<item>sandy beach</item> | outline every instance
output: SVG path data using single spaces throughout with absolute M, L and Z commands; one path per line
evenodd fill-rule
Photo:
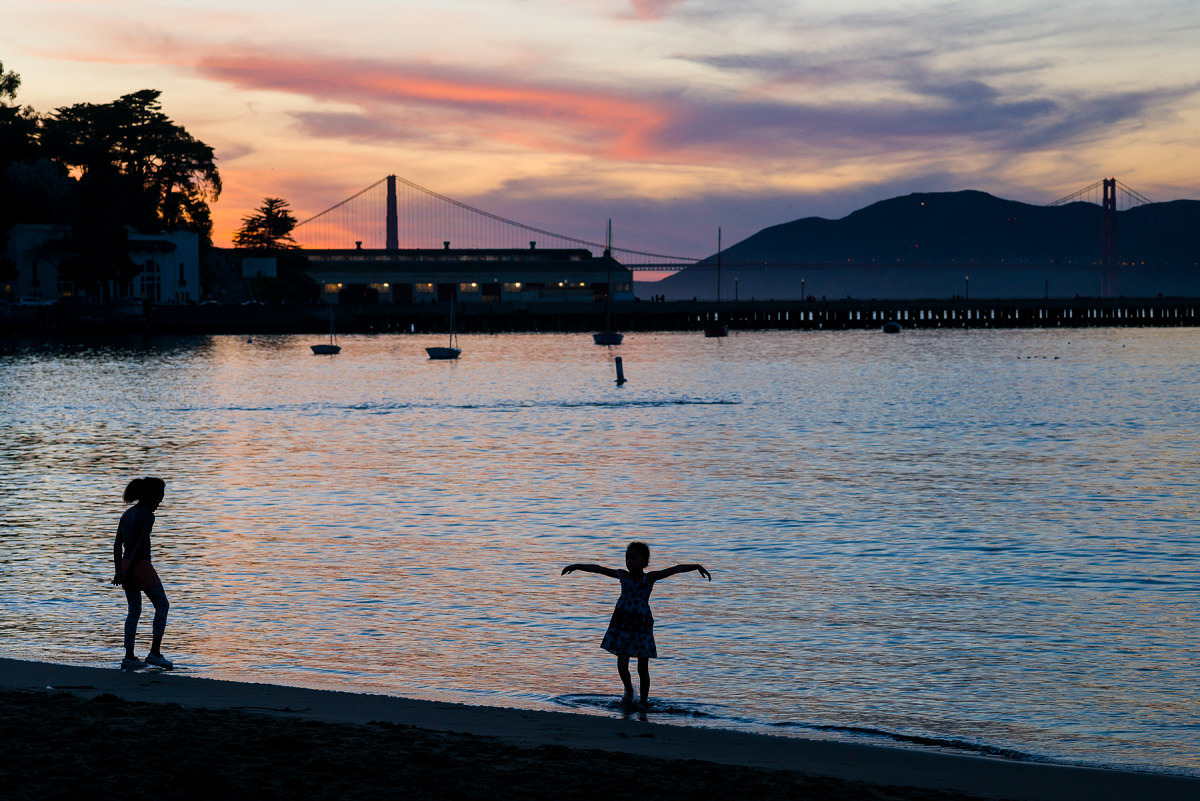
M 0 753 L 0 770 L 7 799 L 142 796 L 160 798 L 561 798 L 608 799 L 641 797 L 651 790 L 657 798 L 827 799 L 831 801 L 933 799 L 1144 799 L 1200 797 L 1199 779 L 1029 763 L 685 727 L 578 714 L 505 709 L 197 678 L 167 673 L 136 673 L 0 659 L 0 707 L 3 711 L 6 747 Z

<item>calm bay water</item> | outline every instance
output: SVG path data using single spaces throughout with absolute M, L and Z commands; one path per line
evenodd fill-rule
M 711 584 L 690 573 L 660 583 L 652 597 L 661 659 L 651 664 L 659 721 L 1200 774 L 1200 552 L 1194 522 L 1200 515 L 1200 329 L 741 333 L 722 341 L 691 334 L 635 334 L 611 352 L 580 335 L 464 336 L 460 363 L 427 362 L 422 336 L 346 337 L 338 357 L 314 357 L 306 337 L 225 337 L 0 346 L 0 656 L 116 667 L 125 602 L 107 582 L 121 489 L 136 474 L 161 475 L 169 486 L 155 529 L 155 560 L 173 603 L 165 650 L 187 674 L 608 715 L 620 689 L 613 658 L 598 647 L 619 588 L 603 576 L 558 573 L 575 560 L 620 566 L 630 538 L 651 544 L 651 568 L 698 560 L 714 572 Z M 630 383 L 614 386 L 612 357 L 620 354 Z

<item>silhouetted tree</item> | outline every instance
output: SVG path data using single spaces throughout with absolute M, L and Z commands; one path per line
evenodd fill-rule
M 162 112 L 157 90 L 141 90 L 106 104 L 81 103 L 57 109 L 41 121 L 41 142 L 45 153 L 78 175 L 75 210 L 72 221 L 74 253 L 59 266 L 65 277 L 85 285 L 128 282 L 141 270 L 128 259 L 126 225 L 145 232 L 179 229 L 197 231 L 207 242 L 212 226 L 208 203 L 220 195 L 221 183 L 212 148 L 197 140 Z
M 5 72 L 2 61 L 0 64 L 0 99 L 6 97 L 10 100 L 15 100 L 17 90 L 20 84 L 20 76 L 12 71 Z
M 96 181 L 119 208 L 124 221 L 140 230 L 181 229 L 196 231 L 207 237 L 211 234 L 211 217 L 208 203 L 219 198 L 221 183 L 212 148 L 199 141 L 161 112 L 160 91 L 148 89 L 129 94 L 107 104 L 79 104 L 54 110 L 43 122 L 42 140 L 48 152 L 67 166 L 79 170 L 81 183 Z
M 288 202 L 282 198 L 266 197 L 259 208 L 251 214 L 244 217 L 241 228 L 235 233 L 234 244 L 238 247 L 256 250 L 268 251 L 291 250 L 299 247 L 291 235 L 298 222 L 291 211 Z
M 65 170 L 42 158 L 38 138 L 39 118 L 32 108 L 21 108 L 15 102 L 21 79 L 15 72 L 5 70 L 0 62 L 0 281 L 11 281 L 17 277 L 16 265 L 5 256 L 8 234 L 14 224 L 26 222 L 56 222 L 64 219 L 70 187 Z

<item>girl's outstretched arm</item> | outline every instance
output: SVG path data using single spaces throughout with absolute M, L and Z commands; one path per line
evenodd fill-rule
M 652 581 L 656 581 L 663 578 L 680 573 L 694 571 L 699 572 L 702 576 L 711 581 L 711 575 L 702 565 L 694 563 L 692 564 L 682 564 L 660 570 L 647 573 L 647 577 Z
M 594 564 L 588 564 L 576 563 L 564 567 L 560 575 L 565 575 L 577 570 L 585 572 L 597 573 L 612 578 L 619 578 L 617 570 Z

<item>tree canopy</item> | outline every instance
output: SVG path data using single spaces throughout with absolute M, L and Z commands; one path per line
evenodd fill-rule
M 0 237 L 16 222 L 70 224 L 72 255 L 59 266 L 65 278 L 86 284 L 130 280 L 139 269 L 128 260 L 126 225 L 146 234 L 168 229 L 196 231 L 205 243 L 210 240 L 212 225 L 209 203 L 217 201 L 222 188 L 213 148 L 199 141 L 162 111 L 159 90 L 147 89 L 124 95 L 109 103 L 82 103 L 61 107 L 43 115 L 14 104 L 21 77 L 0 67 Z
M 17 90 L 20 84 L 20 76 L 12 71 L 5 72 L 2 61 L 0 64 L 0 99 L 7 97 L 11 100 L 15 100 Z
M 212 148 L 191 136 L 184 127 L 171 121 L 161 110 L 160 91 L 148 89 L 125 95 L 107 104 L 83 103 L 57 109 L 42 120 L 42 143 L 49 155 L 79 173 L 80 183 L 95 182 L 122 207 L 127 223 L 141 230 L 184 229 L 210 235 L 212 226 L 208 202 L 218 199 L 222 187 Z
M 297 224 L 297 220 L 291 212 L 288 201 L 274 197 L 266 197 L 258 209 L 243 218 L 241 228 L 235 233 L 234 242 L 237 247 L 267 251 L 290 250 L 299 247 L 291 235 Z

